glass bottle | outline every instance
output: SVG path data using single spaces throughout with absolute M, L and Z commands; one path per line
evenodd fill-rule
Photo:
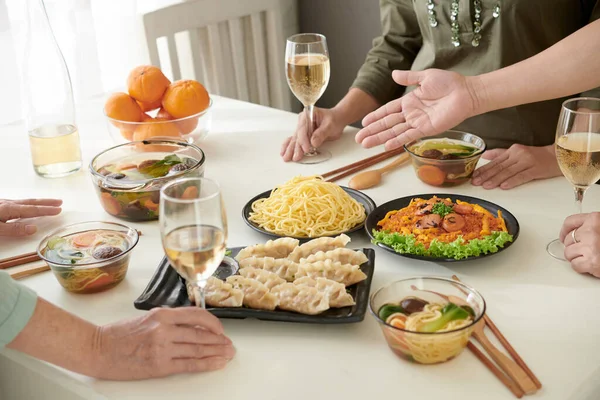
M 33 166 L 36 173 L 42 177 L 51 178 L 66 176 L 79 170 L 82 164 L 79 135 L 75 120 L 74 100 L 69 73 L 64 59 L 54 35 L 48 18 L 43 0 L 27 0 L 28 23 L 22 72 L 23 76 L 23 99 L 25 123 L 28 132 Z

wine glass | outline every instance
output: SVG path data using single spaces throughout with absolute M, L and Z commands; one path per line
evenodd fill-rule
M 328 84 L 330 76 L 330 66 L 328 50 L 325 36 L 318 34 L 307 34 L 296 34 L 287 39 L 285 59 L 286 63 L 286 72 L 288 84 L 295 97 L 303 104 L 307 119 L 307 127 L 309 141 L 312 136 L 314 128 L 314 105 L 323 94 Z M 325 150 L 321 150 L 311 147 L 310 151 L 306 153 L 300 163 L 307 164 L 315 164 L 331 159 L 331 153 Z
M 172 267 L 193 286 L 197 307 L 205 308 L 205 288 L 208 278 L 213 275 L 221 263 L 225 255 L 227 235 L 227 226 L 226 217 L 219 186 L 215 181 L 205 178 L 186 178 L 173 181 L 161 188 L 159 222 L 163 247 Z
M 600 99 L 587 97 L 570 99 L 563 102 L 556 133 L 556 155 L 560 169 L 569 182 L 573 185 L 578 213 L 582 213 L 582 203 L 585 192 L 589 187 L 600 179 Z M 564 246 L 558 238 L 548 244 L 547 250 L 550 255 L 564 261 Z

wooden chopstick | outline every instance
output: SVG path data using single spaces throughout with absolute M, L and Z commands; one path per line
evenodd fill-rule
M 382 161 L 386 159 L 402 152 L 404 148 L 399 148 L 393 150 L 385 151 L 377 154 L 347 165 L 341 167 L 323 174 L 321 175 L 323 178 L 327 178 L 348 170 L 376 160 Z
M 46 264 L 42 264 L 44 265 L 38 265 L 29 267 L 20 271 L 10 273 L 10 275 L 13 279 L 17 280 L 50 270 L 50 267 Z
M 21 265 L 40 260 L 40 258 L 36 251 L 31 253 L 28 253 L 0 260 L 0 269 L 6 269 L 12 267 Z
M 371 166 L 379 163 L 387 159 L 395 156 L 400 154 L 404 152 L 404 148 L 400 148 L 388 152 L 382 153 L 379 157 L 364 160 L 354 167 L 350 169 L 346 170 L 340 174 L 326 180 L 328 182 L 334 182 Z
M 488 325 L 490 329 L 508 352 L 516 363 L 522 368 L 531 379 L 534 383 L 537 388 L 540 389 L 542 388 L 542 384 L 539 380 L 531 370 L 504 336 L 493 322 L 490 317 L 486 314 L 484 314 L 484 322 Z M 451 278 L 458 282 L 461 282 L 459 278 L 455 274 Z M 462 288 L 459 288 L 460 290 L 464 292 Z
M 0 270 L 22 265 L 25 264 L 36 261 L 41 260 L 41 259 L 37 252 L 32 252 L 2 259 L 0 259 Z M 143 235 L 140 230 L 136 230 L 139 236 Z
M 494 374 L 517 398 L 523 398 L 524 393 L 518 385 L 511 379 L 507 376 L 482 352 L 478 349 L 476 345 L 469 341 L 467 346 L 472 353 Z

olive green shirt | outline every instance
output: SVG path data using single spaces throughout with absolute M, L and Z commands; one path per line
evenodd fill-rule
M 383 35 L 374 40 L 373 45 L 353 85 L 374 97 L 381 105 L 401 96 L 412 89 L 399 86 L 392 80 L 391 73 L 394 69 L 407 70 L 421 70 L 433 68 L 455 71 L 468 76 L 485 73 L 505 67 L 531 57 L 554 44 L 600 16 L 600 0 L 481 0 L 481 38 L 478 46 L 473 46 L 475 6 L 473 0 L 459 0 L 458 23 L 460 45 L 456 48 L 452 42 L 451 17 L 451 0 L 433 0 L 437 27 L 430 26 L 428 0 L 380 0 Z M 502 147 L 506 148 L 515 143 L 540 146 L 552 144 L 555 139 L 556 126 L 563 98 L 495 111 L 468 119 L 455 128 L 473 133 L 484 138 L 489 148 Z M 600 97 L 600 88 L 585 94 L 589 96 Z M 495 5 L 499 5 L 499 16 L 494 18 Z

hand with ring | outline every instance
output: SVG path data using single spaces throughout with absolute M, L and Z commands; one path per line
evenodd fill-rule
M 560 233 L 560 240 L 565 246 L 564 257 L 570 262 L 573 269 L 580 273 L 587 273 L 600 278 L 600 212 L 593 212 L 573 215 L 568 217 L 564 223 Z

